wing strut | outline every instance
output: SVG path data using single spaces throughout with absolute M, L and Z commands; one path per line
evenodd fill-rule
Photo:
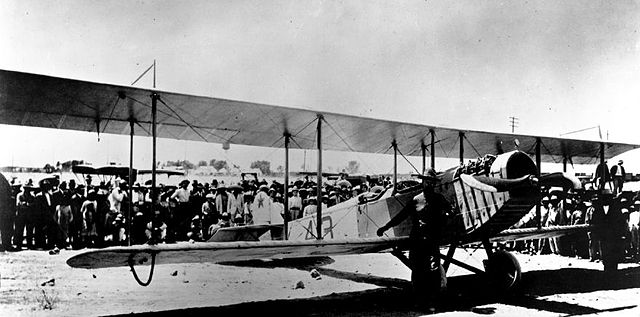
M 430 129 L 431 139 L 430 147 L 431 163 L 431 169 L 432 167 L 435 171 L 435 132 L 433 129 Z
M 541 173 L 541 138 L 537 137 L 536 139 L 535 148 L 536 163 L 537 169 L 537 177 L 539 180 Z M 540 202 L 536 202 L 536 217 L 537 227 L 539 230 L 542 226 L 541 215 L 541 207 Z M 540 192 L 540 189 L 538 184 L 538 192 Z
M 157 196 L 156 187 L 156 161 L 157 157 L 156 156 L 157 126 L 157 100 L 159 99 L 159 95 L 155 92 L 151 94 L 152 104 L 152 176 L 151 199 L 151 207 L 152 213 L 155 213 Z
M 393 192 L 395 193 L 397 190 L 397 165 L 398 167 L 397 160 L 397 154 L 398 150 L 396 140 L 395 142 L 395 138 L 392 142 L 392 146 L 394 151 L 394 156 L 393 175 L 393 185 L 394 189 Z
M 128 224 L 127 233 L 128 245 L 131 246 L 132 242 L 131 226 L 133 217 L 133 197 L 132 193 L 133 189 L 133 161 L 134 139 L 134 120 L 132 117 L 129 122 L 130 124 L 130 149 L 129 176 L 128 193 L 129 197 L 127 226 Z
M 289 148 L 290 134 L 287 132 L 284 133 L 285 157 L 285 163 L 284 186 L 284 240 L 288 240 L 288 222 L 290 218 L 293 219 L 290 215 L 289 206 L 289 199 L 288 195 L 289 187 Z
M 318 156 L 317 179 L 317 222 L 316 227 L 317 239 L 319 240 L 323 239 L 322 230 L 322 167 L 322 129 L 322 121 L 323 117 L 322 114 L 317 114 L 318 123 L 317 124 L 317 142 Z

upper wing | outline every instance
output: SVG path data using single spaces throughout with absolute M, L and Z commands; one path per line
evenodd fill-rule
M 421 145 L 430 143 L 430 129 L 443 149 L 453 149 L 444 155 L 451 157 L 459 157 L 457 144 L 461 131 L 479 154 L 492 154 L 510 151 L 514 140 L 519 139 L 521 150 L 533 154 L 537 138 L 533 136 L 462 130 L 376 119 L 254 103 L 89 82 L 12 71 L 0 70 L 0 123 L 116 134 L 129 134 L 129 121 L 133 120 L 137 125 L 134 130 L 136 135 L 151 135 L 151 94 L 155 92 L 160 96 L 157 114 L 157 132 L 159 137 L 222 143 L 231 143 L 270 147 L 284 147 L 283 134 L 292 134 L 292 146 L 304 149 L 316 149 L 316 134 L 314 121 L 321 115 L 326 127 L 322 135 L 323 148 L 327 150 L 383 153 L 389 150 L 391 143 L 395 140 L 400 151 L 407 155 L 421 155 Z M 541 154 L 542 162 L 553 162 L 569 157 L 575 164 L 592 163 L 599 149 L 600 142 L 544 137 L 540 137 L 544 149 Z M 634 144 L 605 142 L 605 157 L 609 158 L 638 147 Z
M 149 264 L 151 256 L 155 255 L 157 264 L 178 263 L 193 263 L 210 262 L 214 263 L 260 259 L 288 258 L 373 253 L 404 245 L 409 237 L 382 237 L 380 238 L 368 238 L 341 240 L 280 241 L 248 242 L 208 242 L 191 244 L 187 243 L 152 245 L 145 245 L 126 247 L 113 247 L 88 251 L 74 256 L 66 261 L 69 266 L 79 268 L 100 268 L 126 266 L 133 264 Z
M 584 224 L 582 225 L 553 226 L 538 228 L 529 228 L 511 229 L 505 230 L 490 238 L 490 242 L 503 242 L 520 240 L 539 239 L 551 238 L 575 233 L 591 231 L 592 226 Z

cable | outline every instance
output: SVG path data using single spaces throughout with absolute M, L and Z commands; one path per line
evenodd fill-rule
M 465 133 L 464 138 L 466 141 L 467 139 L 468 145 L 469 143 L 474 150 L 478 156 L 479 157 L 481 157 L 482 156 L 472 143 L 469 141 Z
M 347 147 L 350 151 L 355 152 L 356 152 L 347 142 L 335 129 L 323 116 L 322 119 L 338 137 Z
M 178 114 L 170 107 L 160 98 L 157 99 L 164 105 L 179 118 L 180 122 L 181 121 L 191 129 L 201 138 L 206 142 L 208 142 L 208 140 L 197 131 L 192 125 L 187 122 Z M 228 142 L 230 140 L 225 140 L 224 138 L 222 139 Z
M 408 160 L 404 154 L 402 154 L 402 152 L 396 147 L 397 152 L 400 153 L 400 154 L 411 166 L 416 172 L 416 173 L 420 174 L 419 170 Z
M 113 115 L 113 113 L 121 98 L 118 96 L 116 96 L 116 100 L 114 104 L 108 117 L 107 118 L 106 122 L 102 130 L 102 132 L 103 134 L 106 130 L 108 123 L 109 125 L 110 119 Z
M 548 153 L 550 154 L 551 152 L 542 141 L 541 139 L 540 142 L 543 147 L 544 147 L 547 152 Z M 560 162 L 556 161 L 556 160 L 554 156 L 552 155 L 550 155 L 554 163 L 558 164 Z

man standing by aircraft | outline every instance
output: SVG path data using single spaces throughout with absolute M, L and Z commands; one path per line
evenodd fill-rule
M 617 164 L 611 167 L 610 174 L 613 180 L 614 192 L 613 194 L 616 195 L 622 191 L 623 186 L 625 178 L 625 170 L 623 166 L 623 160 L 619 160 Z
M 412 201 L 398 214 L 386 224 L 377 230 L 377 235 L 382 236 L 386 230 L 399 224 L 410 215 L 412 216 L 412 223 L 409 259 L 412 267 L 412 284 L 417 296 L 428 295 L 429 304 L 433 304 L 438 296 L 446 286 L 446 276 L 440 263 L 439 252 L 440 239 L 447 215 L 451 210 L 449 202 L 440 194 L 435 192 L 435 185 L 440 181 L 434 169 L 428 169 L 422 177 L 423 193 L 414 197 Z

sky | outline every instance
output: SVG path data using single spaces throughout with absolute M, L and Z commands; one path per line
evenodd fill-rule
M 637 125 L 640 117 L 640 2 L 632 1 L 340 1 L 1 1 L 0 9 L 0 68 L 111 84 L 130 85 L 155 59 L 157 63 L 157 88 L 161 90 L 439 126 L 510 133 L 509 117 L 518 117 L 516 133 L 550 136 L 600 126 L 604 137 L 617 142 L 640 143 Z M 129 162 L 128 137 L 97 134 L 0 125 L 2 148 L 0 165 L 41 166 L 48 162 L 82 158 L 96 164 Z M 186 159 L 193 161 L 223 158 L 246 168 L 256 158 L 272 160 L 272 166 L 283 165 L 283 150 L 233 145 L 227 152 L 218 144 L 169 140 L 160 140 L 158 154 L 159 161 Z M 325 165 L 333 170 L 347 165 L 347 160 L 359 160 L 364 171 L 389 172 L 393 165 L 392 157 L 352 153 L 327 153 Z M 143 137 L 135 139 L 134 165 L 141 168 L 150 165 L 151 141 Z M 640 173 L 640 154 L 624 154 L 628 168 Z M 566 137 L 599 139 L 598 130 L 593 128 Z M 292 169 L 303 166 L 304 151 L 292 151 Z M 305 165 L 315 167 L 314 153 L 307 151 Z M 152 87 L 152 79 L 147 75 L 135 86 Z M 411 168 L 401 160 L 400 172 Z

